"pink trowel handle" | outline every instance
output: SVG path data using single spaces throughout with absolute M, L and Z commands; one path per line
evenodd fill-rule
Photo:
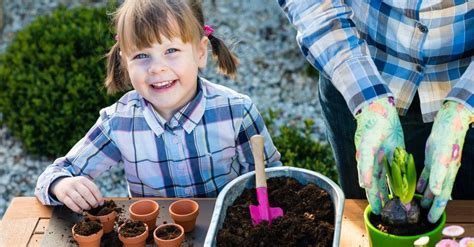
M 259 135 L 253 135 L 250 140 L 252 153 L 254 158 L 255 167 L 256 179 L 256 184 L 257 192 L 259 191 L 258 188 L 267 188 L 264 159 L 264 140 L 263 136 Z
M 258 206 L 252 205 L 249 206 L 251 216 L 253 224 L 256 225 L 260 223 L 263 220 L 268 221 L 271 225 L 272 219 L 283 216 L 283 210 L 277 207 L 272 209 L 269 204 L 267 186 L 265 170 L 264 157 L 264 141 L 263 137 L 259 135 L 254 135 L 256 136 L 252 136 L 250 140 L 252 153 L 254 158 L 255 168 L 256 184 L 256 188 L 257 200 L 259 204 Z

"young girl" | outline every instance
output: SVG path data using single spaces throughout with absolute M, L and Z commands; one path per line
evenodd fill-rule
M 116 43 L 108 54 L 108 75 L 105 83 L 109 92 L 123 91 L 132 86 L 134 90 L 127 93 L 113 105 L 101 110 L 99 119 L 86 135 L 70 151 L 66 156 L 58 159 L 41 174 L 37 183 L 35 194 L 43 204 L 52 205 L 64 204 L 76 213 L 101 204 L 103 200 L 99 190 L 92 180 L 103 172 L 123 161 L 130 195 L 140 197 L 216 197 L 219 191 L 231 180 L 254 169 L 254 162 L 249 143 L 250 136 L 261 134 L 265 139 L 265 158 L 268 166 L 280 166 L 280 155 L 274 146 L 261 116 L 249 97 L 222 86 L 214 84 L 198 76 L 199 69 L 204 68 L 207 62 L 208 46 L 209 42 L 220 71 L 232 77 L 236 72 L 237 60 L 229 51 L 221 40 L 213 35 L 213 28 L 205 26 L 200 2 L 181 0 L 126 0 L 115 14 L 115 25 L 117 32 Z

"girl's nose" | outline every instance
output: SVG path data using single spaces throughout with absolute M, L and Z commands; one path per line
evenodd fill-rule
M 160 73 L 161 72 L 166 71 L 168 67 L 167 64 L 163 61 L 158 59 L 154 59 L 156 60 L 153 60 L 148 69 L 148 72 L 152 74 Z

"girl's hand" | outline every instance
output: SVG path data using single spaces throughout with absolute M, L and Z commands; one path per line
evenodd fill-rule
M 454 182 L 460 165 L 462 151 L 465 138 L 469 125 L 472 121 L 473 113 L 461 104 L 453 101 L 447 101 L 438 112 L 434 121 L 431 133 L 427 141 L 425 151 L 425 166 L 420 177 L 417 187 L 418 192 L 424 192 L 424 196 L 421 202 L 421 206 L 425 208 L 432 206 L 428 215 L 429 222 L 435 223 L 441 216 L 450 198 Z
M 374 214 L 380 214 L 382 207 L 388 199 L 388 191 L 386 177 L 386 173 L 383 161 L 384 156 L 389 157 L 389 161 L 392 162 L 393 154 L 396 147 L 405 147 L 403 133 L 398 114 L 391 98 L 382 98 L 377 100 L 362 108 L 360 113 L 356 115 L 357 125 L 355 136 L 356 157 L 360 186 L 366 189 L 367 198 Z
M 60 178 L 53 183 L 50 190 L 57 198 L 61 202 L 65 204 L 68 208 L 77 213 L 81 213 L 85 210 L 97 207 L 103 203 L 103 199 L 101 194 L 98 188 L 92 181 L 87 178 L 83 176 L 79 176 L 75 177 L 70 177 Z

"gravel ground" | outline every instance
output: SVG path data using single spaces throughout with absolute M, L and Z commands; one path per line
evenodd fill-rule
M 316 120 L 314 128 L 315 137 L 320 139 L 324 129 L 320 114 L 320 110 L 316 92 L 316 78 L 310 78 L 306 74 L 307 65 L 297 46 L 295 39 L 295 30 L 289 25 L 287 20 L 279 8 L 276 0 L 263 0 L 257 1 L 243 0 L 239 1 L 225 0 L 214 1 L 204 0 L 204 8 L 207 15 L 207 23 L 215 28 L 217 36 L 222 37 L 229 43 L 235 43 L 235 51 L 239 56 L 241 63 L 236 81 L 229 81 L 216 74 L 213 66 L 209 66 L 204 72 L 205 77 L 213 81 L 227 86 L 249 95 L 259 107 L 260 111 L 264 112 L 270 108 L 283 110 L 283 114 L 276 122 L 277 126 L 289 123 L 301 123 L 303 119 L 310 117 Z M 21 142 L 12 137 L 5 126 L 0 128 L 0 218 L 11 200 L 14 196 L 32 196 L 37 178 L 42 171 L 53 160 L 42 160 L 31 157 L 23 151 Z M 103 6 L 105 0 L 83 0 L 79 1 L 65 0 L 3 0 L 4 26 L 0 33 L 0 52 L 4 51 L 16 32 L 33 20 L 36 15 L 43 15 L 49 13 L 61 3 L 70 6 L 84 4 L 91 6 Z M 104 196 L 126 196 L 126 186 L 121 165 L 96 180 Z

